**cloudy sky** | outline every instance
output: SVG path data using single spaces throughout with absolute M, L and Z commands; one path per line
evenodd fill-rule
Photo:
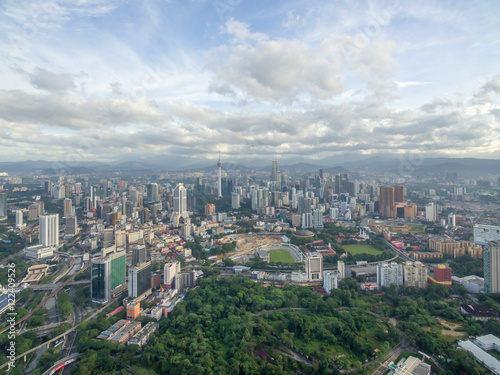
M 498 1 L 450 1 L 254 0 L 83 0 L 33 1 L 7 0 L 0 3 L 0 162 L 33 159 L 58 160 L 110 160 L 159 155 L 185 156 L 200 159 L 213 158 L 219 148 L 225 160 L 280 157 L 315 160 L 422 152 L 430 156 L 500 158 L 500 30 Z

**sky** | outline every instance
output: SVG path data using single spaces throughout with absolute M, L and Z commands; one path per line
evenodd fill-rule
M 427 156 L 500 158 L 500 22 L 500 1 L 450 1 L 255 0 L 85 0 L 35 1 L 7 0 L 0 2 L 0 161 L 47 160 L 108 161 L 158 156 L 199 160 L 216 159 L 220 150 L 223 160 L 279 159 L 312 161 L 387 156 L 400 157 L 412 152 Z

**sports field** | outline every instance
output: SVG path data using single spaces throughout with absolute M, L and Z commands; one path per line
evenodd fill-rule
M 383 252 L 369 245 L 355 244 L 350 244 L 348 245 L 342 245 L 342 249 L 343 248 L 352 255 L 363 254 L 378 255 L 383 253 Z
M 271 263 L 275 262 L 288 263 L 294 263 L 294 259 L 293 258 L 288 251 L 284 250 L 271 250 L 270 252 L 269 250 L 270 261 Z

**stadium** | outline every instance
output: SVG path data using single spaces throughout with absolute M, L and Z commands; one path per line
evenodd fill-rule
M 255 251 L 258 256 L 265 261 L 273 263 L 275 262 L 288 263 L 299 263 L 304 262 L 304 256 L 300 249 L 296 246 L 291 244 L 285 243 L 273 243 L 269 244 L 262 245 L 256 248 Z

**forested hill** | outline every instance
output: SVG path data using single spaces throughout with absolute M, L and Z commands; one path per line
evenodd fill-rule
M 468 334 L 478 334 L 486 328 L 470 319 L 465 319 L 448 300 L 449 291 L 441 286 L 432 286 L 425 290 L 388 288 L 384 295 L 375 295 L 369 292 L 362 292 L 352 279 L 341 280 L 340 289 L 332 290 L 332 295 L 323 297 L 306 286 L 266 287 L 247 278 L 234 277 L 217 280 L 217 271 L 205 269 L 206 278 L 199 280 L 199 286 L 188 293 L 186 300 L 178 304 L 170 317 L 160 320 L 160 327 L 145 348 L 96 340 L 96 336 L 114 322 L 101 318 L 83 327 L 77 350 L 83 355 L 71 372 L 77 374 L 128 372 L 124 369 L 140 375 L 167 374 L 315 374 L 338 373 L 342 370 L 348 370 L 352 373 L 370 373 L 393 347 L 403 340 L 408 347 L 453 360 L 445 365 L 454 373 L 460 369 L 475 370 L 475 362 L 465 353 L 459 354 L 452 346 L 452 341 L 441 335 L 438 316 L 459 323 Z M 395 317 L 399 323 L 396 328 L 389 322 L 389 317 Z M 500 325 L 485 327 L 489 330 L 500 330 Z

